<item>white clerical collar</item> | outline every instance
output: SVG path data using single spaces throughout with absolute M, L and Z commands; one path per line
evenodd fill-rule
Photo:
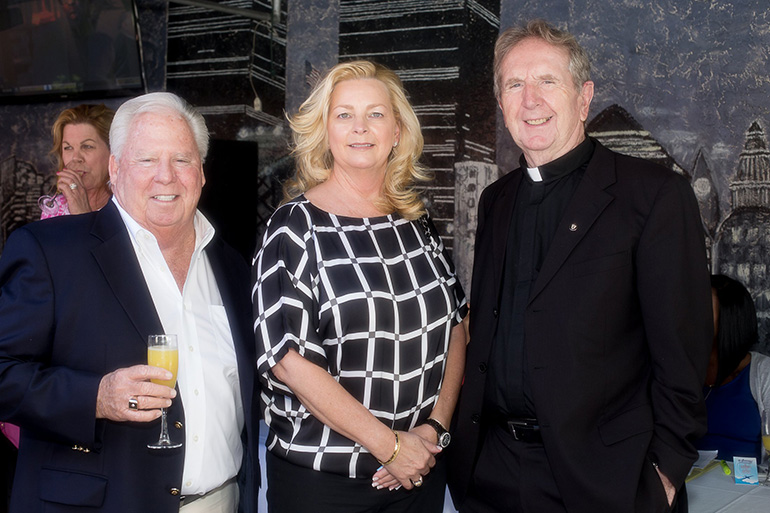
M 543 179 L 539 170 L 540 169 L 536 167 L 532 168 L 527 167 L 527 172 L 530 178 L 533 182 L 541 182 L 544 180 Z

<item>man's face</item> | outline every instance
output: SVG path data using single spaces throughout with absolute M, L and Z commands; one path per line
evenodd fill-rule
M 81 8 L 79 0 L 60 0 L 60 3 L 64 12 L 69 18 L 73 20 L 77 19 L 80 14 Z
M 119 161 L 113 155 L 110 159 L 110 177 L 116 199 L 132 218 L 159 238 L 175 234 L 193 227 L 193 220 L 202 187 L 205 182 L 200 156 L 193 134 L 185 120 L 178 114 L 170 110 L 138 114 L 132 122 L 129 136 Z
M 569 70 L 569 58 L 566 50 L 552 45 L 538 38 L 528 38 L 514 46 L 502 61 L 501 70 L 501 89 L 499 103 L 507 127 L 514 141 L 524 152 L 528 165 L 539 166 L 552 161 L 570 151 L 584 140 L 584 127 L 593 93 L 593 83 L 589 81 L 577 89 Z

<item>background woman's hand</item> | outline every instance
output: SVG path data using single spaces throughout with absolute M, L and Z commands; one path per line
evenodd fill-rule
M 82 180 L 81 173 L 66 168 L 66 167 L 57 173 L 57 189 L 64 195 L 67 200 L 70 213 L 75 214 L 87 213 L 92 211 L 88 198 L 87 192 Z M 75 188 L 71 187 L 75 184 Z

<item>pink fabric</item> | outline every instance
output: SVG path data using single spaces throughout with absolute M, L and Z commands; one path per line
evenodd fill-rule
M 0 431 L 18 448 L 19 445 L 20 431 L 19 427 L 9 423 L 0 422 Z
M 64 215 L 70 215 L 68 204 L 66 197 L 61 194 L 57 194 L 52 197 L 47 195 L 41 196 L 38 201 L 38 204 L 41 209 L 41 219 L 47 219 L 52 217 L 56 217 Z

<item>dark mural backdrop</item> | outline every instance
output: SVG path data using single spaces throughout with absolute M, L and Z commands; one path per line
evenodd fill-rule
M 689 177 L 700 202 L 706 246 L 714 271 L 733 276 L 749 286 L 759 309 L 764 351 L 768 351 L 770 326 L 770 155 L 766 142 L 770 119 L 770 5 L 764 0 L 646 0 L 531 0 L 278 0 L 235 0 L 218 2 L 227 6 L 274 14 L 275 24 L 157 0 L 137 0 L 148 90 L 169 90 L 183 96 L 203 110 L 215 139 L 231 143 L 215 145 L 231 157 L 212 159 L 206 173 L 232 177 L 228 187 L 245 189 L 248 194 L 236 202 L 246 210 L 222 229 L 239 231 L 251 242 L 280 197 L 279 183 L 291 171 L 284 111 L 294 112 L 322 72 L 339 60 L 368 57 L 398 70 L 420 119 L 426 140 L 424 160 L 436 177 L 424 190 L 429 209 L 452 252 L 464 284 L 469 285 L 477 198 L 484 186 L 515 166 L 519 153 L 502 126 L 492 93 L 491 59 L 494 40 L 501 29 L 538 16 L 574 33 L 592 56 L 596 92 L 587 130 L 611 148 L 659 162 Z M 50 184 L 49 127 L 58 112 L 71 103 L 0 106 L 0 248 L 11 229 L 37 218 L 36 197 Z M 123 99 L 105 101 L 116 108 Z

